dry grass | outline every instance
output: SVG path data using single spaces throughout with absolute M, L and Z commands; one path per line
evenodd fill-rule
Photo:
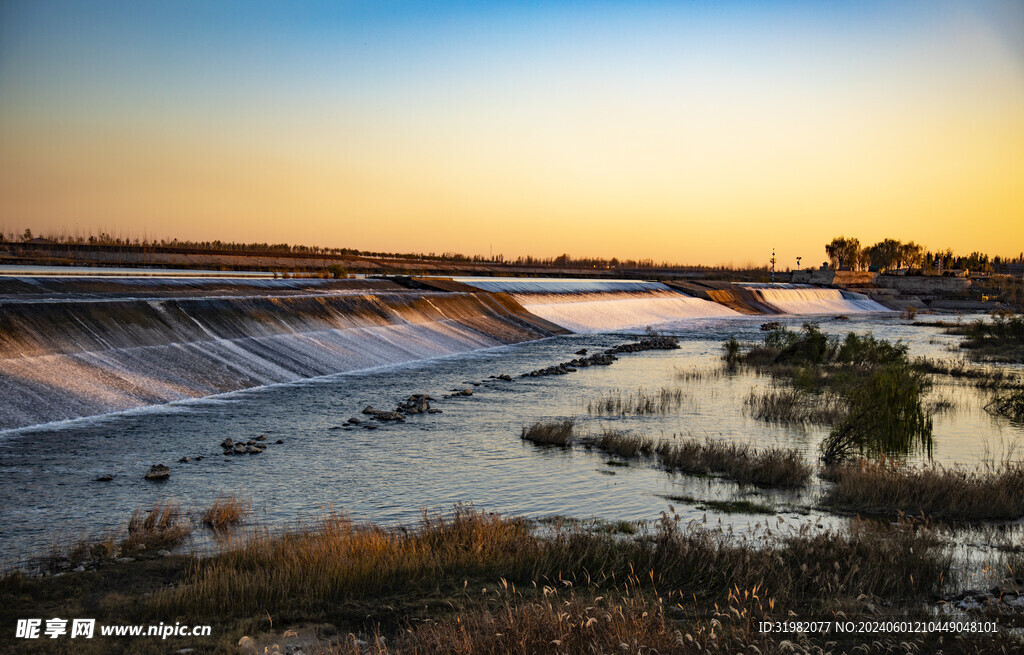
M 549 446 L 569 447 L 573 442 L 575 421 L 571 419 L 559 421 L 541 421 L 522 428 L 521 439 L 538 445 Z
M 656 391 L 649 391 L 642 388 L 628 394 L 618 390 L 614 390 L 603 395 L 598 399 L 587 404 L 588 413 L 598 415 L 641 415 L 664 414 L 676 409 L 681 406 L 687 395 L 679 388 L 664 387 Z
M 758 450 L 745 445 L 724 443 L 712 440 L 662 441 L 656 442 L 648 437 L 622 431 L 605 429 L 599 436 L 581 439 L 581 443 L 587 447 L 626 458 L 653 458 L 671 472 L 701 475 L 715 474 L 725 476 L 740 483 L 766 487 L 795 488 L 805 486 L 814 470 L 795 449 L 770 449 Z
M 1003 389 L 1020 387 L 1021 383 L 1019 376 L 1004 368 L 973 366 L 962 360 L 938 360 L 922 357 L 913 359 L 913 366 L 923 372 L 947 376 L 962 380 L 969 380 L 973 386 L 985 389 Z
M 953 559 L 929 524 L 921 521 L 852 522 L 848 529 L 821 529 L 812 525 L 779 534 L 764 528 L 742 536 L 665 514 L 652 530 L 635 536 L 581 528 L 575 521 L 537 527 L 527 521 L 458 507 L 450 518 L 426 515 L 418 525 L 386 527 L 356 524 L 337 513 L 312 525 L 276 535 L 254 529 L 248 541 L 206 559 L 160 558 L 96 570 L 87 589 L 72 576 L 0 579 L 0 618 L 61 615 L 49 602 L 58 589 L 77 596 L 58 602 L 88 602 L 100 623 L 140 623 L 173 620 L 215 624 L 216 643 L 196 641 L 94 640 L 92 652 L 166 652 L 184 647 L 234 653 L 240 637 L 306 623 L 331 624 L 334 646 L 320 642 L 325 652 L 361 653 L 648 652 L 818 652 L 830 635 L 811 636 L 795 651 L 785 636 L 758 633 L 757 621 L 799 617 L 874 616 L 876 606 L 896 617 L 943 591 Z M 882 644 L 880 652 L 907 652 L 887 649 L 884 635 L 849 636 L 850 644 Z M 910 652 L 936 652 L 936 643 Z M 915 637 L 899 634 L 892 645 Z
M 1007 417 L 1012 420 L 1019 421 L 1024 420 L 1024 389 L 1017 390 L 997 395 L 991 402 L 986 405 L 985 409 L 991 413 Z
M 1004 464 L 990 471 L 975 472 L 937 467 L 911 468 L 892 463 L 861 461 L 856 463 L 832 466 L 824 470 L 823 477 L 835 483 L 822 499 L 824 505 L 844 510 L 876 515 L 921 514 L 944 520 L 1010 520 L 1024 517 L 1024 465 Z
M 703 442 L 690 440 L 677 442 L 662 441 L 655 450 L 659 460 L 668 470 L 691 474 L 722 474 L 741 484 L 780 488 L 798 488 L 806 485 L 814 470 L 797 450 L 774 448 L 758 450 L 742 444 L 725 443 L 709 440 Z
M 696 368 L 684 369 L 677 366 L 674 370 L 674 376 L 676 380 L 684 382 L 702 382 L 720 378 L 725 376 L 728 372 L 726 368 L 720 367 L 711 369 L 705 368 Z
M 157 502 L 148 510 L 136 509 L 128 521 L 127 535 L 120 543 L 121 551 L 130 552 L 139 550 L 170 549 L 185 541 L 191 535 L 193 528 L 183 513 L 179 504 L 171 500 Z
M 653 440 L 643 435 L 635 435 L 622 431 L 605 428 L 600 435 L 587 441 L 586 445 L 606 453 L 629 459 L 650 456 L 653 452 L 655 444 Z
M 240 523 L 250 513 L 252 505 L 251 501 L 241 499 L 233 494 L 221 494 L 210 507 L 203 512 L 200 517 L 202 524 L 216 531 L 224 531 Z
M 847 403 L 841 398 L 829 392 L 814 394 L 798 388 L 775 388 L 762 391 L 752 390 L 745 401 L 751 415 L 757 419 L 772 422 L 790 424 L 804 424 L 831 425 L 840 421 L 848 412 Z
M 327 651 L 331 653 L 358 655 L 366 653 L 435 653 L 504 655 L 508 653 L 547 653 L 676 652 L 683 637 L 666 613 L 664 605 L 635 591 L 613 598 L 601 595 L 600 590 L 545 587 L 540 600 L 525 600 L 522 593 L 499 585 L 495 592 L 495 600 L 470 609 L 458 617 L 439 621 L 418 622 L 393 637 L 378 634 L 363 640 L 349 634 L 342 643 Z M 703 642 L 709 643 L 705 632 Z
M 244 546 L 198 562 L 179 585 L 155 595 L 149 605 L 155 616 L 224 615 L 310 611 L 360 597 L 379 597 L 398 592 L 405 594 L 451 584 L 459 588 L 465 579 L 504 579 L 518 588 L 565 582 L 599 584 L 611 590 L 638 575 L 634 584 L 650 589 L 675 589 L 688 598 L 725 600 L 733 589 L 761 590 L 761 598 L 791 606 L 850 602 L 862 594 L 895 599 L 926 596 L 939 590 L 948 561 L 934 533 L 924 524 L 902 520 L 897 526 L 856 523 L 848 533 L 804 529 L 777 539 L 765 533 L 737 539 L 722 531 L 664 516 L 654 535 L 626 539 L 601 531 L 585 531 L 571 525 L 540 537 L 525 520 L 459 508 L 451 519 L 427 516 L 416 528 L 357 525 L 341 515 L 329 515 L 308 529 L 277 536 L 255 534 Z

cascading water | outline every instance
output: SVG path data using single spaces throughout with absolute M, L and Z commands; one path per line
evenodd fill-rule
M 264 385 L 439 356 L 544 337 L 554 333 L 506 298 L 490 294 L 383 291 L 376 293 L 352 293 L 288 296 L 196 297 L 72 300 L 0 301 L 0 396 L 5 399 L 0 416 L 0 430 L 92 415 Z
M 741 286 L 756 296 L 759 300 L 785 314 L 840 314 L 860 312 L 886 312 L 890 310 L 863 294 L 836 289 L 803 286 L 787 284 L 750 284 Z
M 509 293 L 531 313 L 576 332 L 597 332 L 657 325 L 663 323 L 688 319 L 712 317 L 736 317 L 738 313 L 717 303 L 685 295 L 657 282 L 601 280 L 494 278 L 455 278 L 460 282 L 488 291 Z

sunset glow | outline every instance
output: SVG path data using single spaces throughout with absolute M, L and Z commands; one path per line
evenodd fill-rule
M 802 3 L 466 3 L 194 2 L 158 3 L 15 1 L 0 5 L 0 229 L 186 238 L 300 243 L 388 251 L 616 256 L 704 264 L 766 262 L 774 245 L 783 266 L 821 262 L 827 240 L 843 232 L 869 243 L 889 236 L 941 248 L 1015 255 L 1024 248 L 1024 9 L 1019 2 Z

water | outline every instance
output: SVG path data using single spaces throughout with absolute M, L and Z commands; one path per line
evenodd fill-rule
M 625 354 L 610 367 L 590 367 L 565 376 L 522 378 L 519 374 L 573 358 L 578 349 L 600 350 L 633 338 L 623 334 L 575 334 L 440 356 L 433 359 L 280 384 L 203 399 L 0 434 L 0 552 L 15 561 L 59 538 L 115 527 L 135 508 L 169 496 L 194 509 L 207 505 L 222 491 L 253 498 L 260 520 L 280 526 L 331 507 L 349 512 L 354 518 L 385 523 L 415 520 L 422 509 L 445 510 L 457 502 L 471 502 L 482 509 L 539 517 L 553 514 L 631 520 L 653 520 L 672 503 L 683 518 L 708 518 L 739 529 L 764 518 L 701 511 L 696 504 L 664 499 L 670 495 L 709 499 L 735 498 L 740 491 L 730 482 L 669 475 L 651 466 L 609 467 L 602 453 L 543 449 L 520 441 L 519 430 L 534 421 L 577 416 L 584 431 L 608 425 L 672 439 L 673 435 L 795 447 L 813 458 L 825 429 L 769 425 L 747 416 L 742 403 L 752 389 L 771 385 L 771 380 L 750 374 L 720 375 L 689 382 L 677 380 L 677 371 L 717 370 L 724 339 L 760 340 L 763 317 L 722 317 L 677 320 L 658 327 L 681 338 L 680 350 Z M 950 383 L 935 390 L 956 402 L 956 411 L 936 415 L 934 458 L 939 463 L 976 465 L 1022 446 L 1023 428 L 983 411 L 984 395 L 968 387 Z M 947 358 L 958 339 L 931 328 L 911 326 L 891 313 L 856 315 L 847 321 L 822 319 L 822 329 L 836 335 L 852 330 L 910 344 L 912 353 Z M 678 385 L 687 393 L 682 406 L 666 415 L 637 417 L 591 417 L 585 405 L 611 391 Z M 368 404 L 389 410 L 412 393 L 430 393 L 443 414 L 414 416 L 400 424 L 383 424 L 377 429 L 333 429 Z M 792 521 L 820 519 L 813 507 L 818 487 L 799 492 L 769 492 L 763 496 Z M 225 438 L 246 440 L 265 433 L 271 443 L 263 455 L 224 457 L 218 444 Z M 172 474 L 166 483 L 146 482 L 142 474 L 154 463 L 168 464 Z M 446 391 L 471 388 L 473 396 L 443 399 Z M 116 476 L 110 484 L 92 481 L 104 473 Z M 488 379 L 504 372 L 514 377 L 510 382 Z M 796 328 L 806 318 L 778 319 Z M 177 463 L 182 456 L 203 457 L 199 462 Z
M 504 306 L 490 296 L 464 293 L 412 293 L 402 290 L 343 290 L 307 294 L 136 298 L 112 297 L 0 302 L 0 395 L 7 400 L 0 418 L 0 430 L 139 407 L 253 387 L 497 346 L 551 334 L 515 314 L 523 309 Z M 274 292 L 293 290 L 288 282 L 281 282 Z
M 882 312 L 889 311 L 884 306 L 859 293 L 836 289 L 811 287 L 802 285 L 778 284 L 746 284 L 741 286 L 750 290 L 763 302 L 784 314 L 837 314 L 867 312 Z

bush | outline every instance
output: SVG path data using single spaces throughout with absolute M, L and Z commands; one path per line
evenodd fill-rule
M 845 420 L 838 424 L 821 444 L 822 458 L 827 465 L 844 460 L 855 454 L 874 456 L 899 456 L 921 448 L 930 455 L 931 449 L 932 421 L 923 409 L 922 398 L 929 385 L 926 376 L 905 364 L 889 364 L 874 371 L 862 383 L 848 390 L 846 395 L 850 403 L 850 410 Z

